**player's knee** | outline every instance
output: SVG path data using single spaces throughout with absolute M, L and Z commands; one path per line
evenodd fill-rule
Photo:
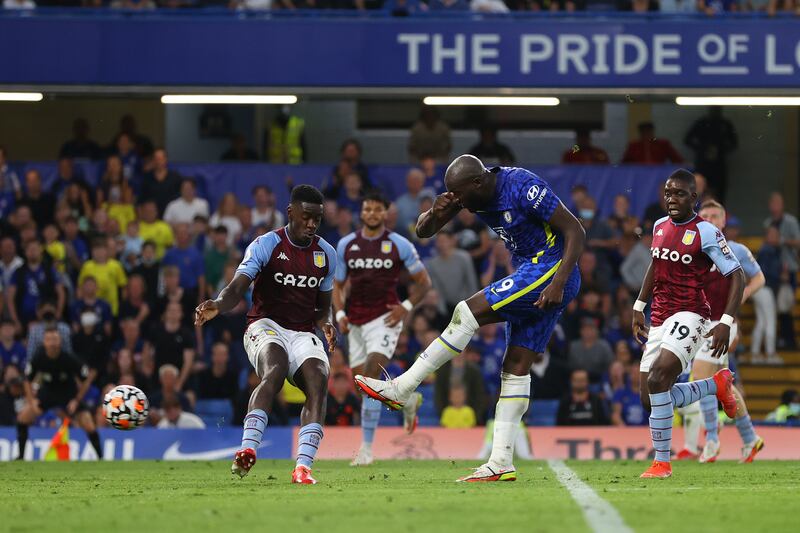
M 658 366 L 653 366 L 648 375 L 647 382 L 649 393 L 656 393 L 668 391 L 670 384 L 669 379 L 666 372 Z
M 469 335 L 473 335 L 479 327 L 479 325 L 471 310 L 466 302 L 462 300 L 455 306 L 450 324 L 448 325 L 448 329 L 451 328 L 462 332 Z

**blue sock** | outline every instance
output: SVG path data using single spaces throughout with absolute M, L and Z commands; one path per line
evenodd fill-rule
M 670 462 L 670 454 L 673 418 L 673 404 L 669 392 L 660 392 L 662 393 L 649 394 L 651 405 L 651 411 L 649 422 L 653 446 L 655 453 L 655 460 L 663 462 Z
M 718 402 L 716 396 L 705 396 L 700 401 L 700 406 L 704 421 L 706 432 L 706 440 L 718 441 Z
M 361 411 L 361 422 L 363 443 L 370 445 L 374 442 L 375 431 L 378 425 L 381 414 L 382 406 L 381 402 L 364 395 Z
M 268 422 L 267 414 L 262 409 L 255 409 L 247 413 L 244 419 L 241 448 L 251 448 L 257 451 L 261 444 L 262 438 Z
M 311 468 L 323 435 L 323 430 L 321 425 L 317 423 L 310 423 L 300 428 L 298 436 L 297 457 L 297 466 L 302 465 Z
M 716 394 L 716 385 L 712 377 L 707 379 L 699 380 L 686 383 L 676 383 L 672 388 L 670 392 L 672 398 L 672 402 L 675 407 L 683 407 L 700 400 L 702 398 L 712 394 Z
M 744 444 L 747 445 L 753 443 L 757 438 L 751 419 L 749 415 L 745 415 L 740 417 L 736 417 L 735 422 L 738 431 Z

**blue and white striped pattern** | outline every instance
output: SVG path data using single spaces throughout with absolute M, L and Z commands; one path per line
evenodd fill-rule
M 256 450 L 260 447 L 263 435 L 268 422 L 267 414 L 262 409 L 254 409 L 247 414 L 244 420 L 243 436 L 241 445 L 242 449 L 249 448 Z
M 749 415 L 744 415 L 735 419 L 736 426 L 744 444 L 749 445 L 753 443 L 757 438 L 751 419 Z
M 672 402 L 675 407 L 683 407 L 698 401 L 702 398 L 716 393 L 716 385 L 712 377 L 707 379 L 699 380 L 686 383 L 676 383 L 670 391 Z
M 716 396 L 709 395 L 700 400 L 700 406 L 704 422 L 704 426 L 706 430 L 706 441 L 718 441 L 718 402 Z
M 318 423 L 310 423 L 300 428 L 298 436 L 297 459 L 297 465 L 302 465 L 311 468 L 321 441 L 323 437 L 323 431 L 322 426 Z
M 364 396 L 362 403 L 361 415 L 362 438 L 364 443 L 372 445 L 374 439 L 374 435 L 380 419 L 382 406 L 381 402 L 369 397 Z
M 673 419 L 673 404 L 670 392 L 662 392 L 649 395 L 651 404 L 651 414 L 649 420 L 652 441 L 655 452 L 655 460 L 663 462 L 670 462 L 670 453 Z

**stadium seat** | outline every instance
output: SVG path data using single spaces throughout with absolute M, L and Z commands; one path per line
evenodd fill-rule
M 226 399 L 207 399 L 205 400 L 197 400 L 195 408 L 195 412 L 205 423 L 209 427 L 215 427 L 218 425 L 231 425 L 233 414 L 233 407 L 231 401 Z
M 556 423 L 556 418 L 559 404 L 559 400 L 535 400 L 533 403 L 531 408 L 528 413 L 527 424 L 533 426 L 554 426 Z

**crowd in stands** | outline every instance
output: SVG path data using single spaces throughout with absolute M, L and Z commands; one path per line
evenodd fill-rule
M 76 120 L 75 137 L 62 146 L 56 182 L 46 190 L 36 169 L 18 177 L 7 165 L 7 153 L 0 147 L 0 335 L 0 425 L 10 425 L 24 402 L 21 384 L 26 362 L 41 348 L 44 328 L 57 327 L 65 350 L 73 352 L 95 371 L 97 377 L 86 402 L 97 406 L 97 425 L 106 426 L 98 405 L 105 391 L 119 383 L 140 387 L 151 399 L 151 423 L 160 427 L 201 427 L 210 421 L 205 408 L 213 403 L 217 424 L 241 424 L 250 394 L 259 381 L 249 365 L 241 343 L 248 301 L 199 329 L 192 324 L 196 304 L 214 296 L 230 281 L 247 245 L 257 236 L 285 225 L 285 216 L 268 185 L 256 186 L 246 204 L 229 192 L 215 206 L 198 196 L 196 182 L 170 168 L 168 153 L 137 131 L 134 120 L 125 119 L 113 141 L 106 148 L 89 139 L 84 122 Z M 600 212 L 585 186 L 576 186 L 563 202 L 579 217 L 587 233 L 587 248 L 578 262 L 582 277 L 581 293 L 569 306 L 542 359 L 533 366 L 533 400 L 559 401 L 558 424 L 647 424 L 647 417 L 638 400 L 638 361 L 642 352 L 631 331 L 631 308 L 650 259 L 649 245 L 653 223 L 665 214 L 660 196 L 640 216 L 631 212 L 628 196 L 618 194 L 610 212 Z M 412 240 L 432 277 L 433 288 L 407 320 L 388 372 L 399 374 L 439 335 L 456 303 L 513 271 L 508 250 L 491 230 L 466 209 L 433 239 L 418 239 L 412 229 L 419 214 L 430 208 L 436 193 L 442 191 L 443 169 L 428 152 L 407 172 L 405 191 L 390 208 L 389 227 Z M 753 361 L 777 362 L 776 347 L 796 347 L 791 314 L 797 279 L 800 227 L 796 218 L 784 210 L 782 197 L 776 192 L 770 200 L 763 247 L 756 252 L 767 280 L 765 305 L 756 307 L 758 333 L 751 348 Z M 498 392 L 505 334 L 503 326 L 483 326 L 465 353 L 446 365 L 429 382 L 437 416 L 446 427 L 470 427 L 490 420 Z M 324 189 L 324 218 L 319 234 L 333 245 L 359 226 L 360 199 L 371 183 L 359 141 L 350 138 L 342 143 L 340 162 L 332 167 Z M 355 395 L 345 339 L 332 354 L 327 424 L 357 425 L 360 399 Z M 302 393 L 287 383 L 270 423 L 292 424 L 302 409 Z M 73 165 L 78 157 L 104 158 L 107 167 L 97 187 L 90 187 Z M 489 130 L 476 147 L 513 161 Z M 642 125 L 643 139 L 632 142 L 626 153 L 631 158 L 654 152 L 646 147 L 648 125 Z M 605 153 L 591 146 L 588 136 L 579 137 L 576 152 L 588 151 L 599 160 Z M 712 197 L 701 174 L 696 175 L 701 199 Z M 727 231 L 732 239 L 738 235 L 738 223 L 730 216 Z M 676 154 L 672 146 L 663 146 L 665 158 Z
M 728 0 L 720 1 L 698 0 L 382 0 L 109 0 L 3 0 L 4 9 L 34 9 L 38 7 L 83 7 L 134 10 L 151 10 L 159 8 L 187 8 L 209 7 L 261 11 L 270 10 L 325 9 L 382 11 L 399 17 L 425 13 L 458 12 L 500 13 L 519 12 L 541 12 L 622 11 L 641 13 L 661 12 L 666 13 L 702 13 L 708 15 L 731 12 L 765 12 L 772 15 L 778 12 L 793 12 L 800 15 L 800 4 L 795 0 Z

